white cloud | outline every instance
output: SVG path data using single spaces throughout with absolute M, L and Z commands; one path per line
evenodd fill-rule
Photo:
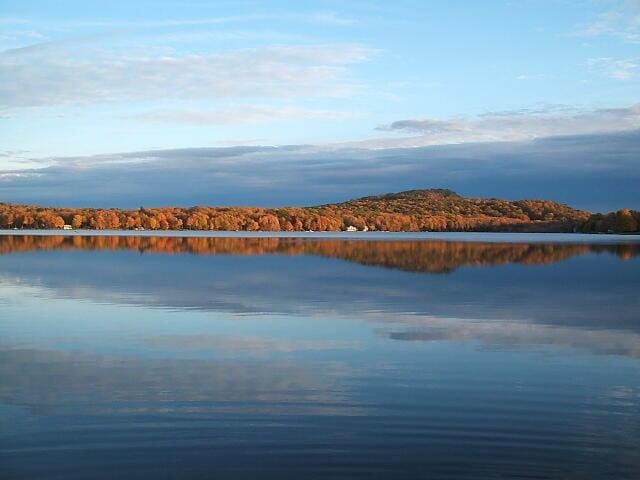
M 635 43 L 640 43 L 640 1 L 636 0 L 626 0 L 618 4 L 617 8 L 612 9 L 599 14 L 595 20 L 585 25 L 581 26 L 572 34 L 578 36 L 594 37 L 601 36 L 607 36 L 614 37 L 626 42 Z
M 542 80 L 547 78 L 547 75 L 543 74 L 521 74 L 516 76 L 516 80 L 522 81 L 537 80 Z
M 0 36 L 0 41 L 15 41 L 28 40 L 32 41 L 37 40 L 41 40 L 45 38 L 43 34 L 35 30 L 25 29 L 18 30 L 11 30 L 3 32 Z
M 133 119 L 156 123 L 190 124 L 201 125 L 247 124 L 268 122 L 276 120 L 311 119 L 333 119 L 348 118 L 354 116 L 349 112 L 308 109 L 289 106 L 280 107 L 267 105 L 238 105 L 217 110 L 179 109 L 157 110 L 127 117 Z
M 351 77 L 347 66 L 368 59 L 374 51 L 355 44 L 299 46 L 276 46 L 197 55 L 178 55 L 165 51 L 153 51 L 143 54 L 83 48 L 67 44 L 50 43 L 6 51 L 0 54 L 0 106 L 7 108 L 30 107 L 162 99 L 276 98 L 291 98 L 301 96 L 340 96 L 351 95 L 363 88 L 362 83 Z
M 493 141 L 519 141 L 551 136 L 566 135 L 576 135 L 623 131 L 640 128 L 640 103 L 629 107 L 588 110 L 580 110 L 570 107 L 553 105 L 546 108 L 531 110 L 527 109 L 502 112 L 491 112 L 471 118 L 443 119 L 409 119 L 397 121 L 378 127 L 378 131 L 391 131 L 418 136 L 364 141 L 359 145 L 376 148 L 420 146 L 457 143 Z
M 2 17 L 4 18 L 0 18 L 0 25 L 13 25 L 17 24 L 22 25 L 30 23 L 28 20 L 22 18 Z
M 594 71 L 598 73 L 617 80 L 629 80 L 637 78 L 640 76 L 640 63 L 634 59 L 617 59 L 609 57 L 602 57 L 598 58 L 591 58 L 587 60 L 587 66 Z
M 251 22 L 259 21 L 266 22 L 284 22 L 303 23 L 344 27 L 353 25 L 357 23 L 356 19 L 344 16 L 332 11 L 320 11 L 304 13 L 298 13 L 286 11 L 261 12 L 214 17 L 148 20 L 137 21 L 117 20 L 113 21 L 101 20 L 79 20 L 68 22 L 58 22 L 58 25 L 68 27 L 129 28 L 159 28 L 205 26 L 210 26 Z

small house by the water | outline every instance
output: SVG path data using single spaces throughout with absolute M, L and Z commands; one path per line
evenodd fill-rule
M 360 230 L 355 226 L 351 225 L 346 228 L 347 233 L 348 232 L 354 232 L 361 231 L 365 232 L 368 231 L 368 227 L 366 225 Z

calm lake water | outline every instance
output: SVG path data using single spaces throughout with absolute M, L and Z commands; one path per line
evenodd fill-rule
M 412 478 L 640 479 L 640 240 L 636 237 L 549 235 L 401 235 L 289 237 L 251 236 L 195 237 L 0 235 L 0 478 L 31 478 Z

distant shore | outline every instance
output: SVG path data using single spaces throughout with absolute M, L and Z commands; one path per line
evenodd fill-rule
M 416 232 L 503 232 L 536 233 L 640 233 L 640 212 L 626 209 L 606 214 L 592 213 L 550 200 L 531 199 L 514 201 L 492 198 L 467 198 L 446 189 L 425 189 L 359 198 L 345 202 L 305 207 L 282 207 L 278 208 L 205 206 L 149 208 L 141 207 L 137 209 L 56 207 L 0 203 L 0 228 L 25 230 L 30 229 L 121 231 L 218 231 L 304 233 L 327 232 Z
M 199 238 L 284 238 L 354 240 L 374 241 L 379 240 L 432 240 L 447 241 L 525 243 L 604 243 L 614 244 L 619 243 L 640 243 L 640 234 L 550 233 L 490 232 L 326 232 L 268 232 L 171 230 L 142 231 L 128 230 L 99 230 L 79 229 L 75 230 L 43 229 L 0 229 L 0 236 L 57 236 L 144 237 L 176 237 Z

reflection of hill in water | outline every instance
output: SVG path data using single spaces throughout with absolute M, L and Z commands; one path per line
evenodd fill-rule
M 625 261 L 640 254 L 640 244 L 609 244 L 491 243 L 428 240 L 424 241 L 387 241 L 306 239 L 302 238 L 226 238 L 180 237 L 98 236 L 42 236 L 18 235 L 13 236 L 0 236 L 0 254 L 41 250 L 127 250 L 163 254 L 228 255 L 314 255 L 345 260 L 360 264 L 418 272 L 441 273 L 449 272 L 464 266 L 485 266 L 515 263 L 530 265 L 555 263 L 578 255 L 604 252 L 616 255 Z

